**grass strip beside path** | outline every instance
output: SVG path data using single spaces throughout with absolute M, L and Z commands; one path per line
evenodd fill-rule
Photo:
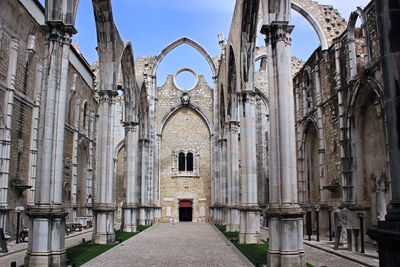
M 116 243 L 112 244 L 106 244 L 102 245 L 96 244 L 92 244 L 91 241 L 67 249 L 67 257 L 68 261 L 67 264 L 70 265 L 74 263 L 78 266 L 82 265 L 87 262 L 103 253 L 112 248 L 123 242 L 142 231 L 148 228 L 150 226 L 137 226 L 137 232 L 125 232 L 117 231 L 115 232 L 116 236 Z

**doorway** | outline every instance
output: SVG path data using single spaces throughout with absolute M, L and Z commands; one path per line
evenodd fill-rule
M 184 222 L 186 221 L 191 222 L 192 220 L 192 215 L 193 211 L 192 206 L 192 202 L 190 201 L 180 201 L 179 206 L 179 220 L 180 222 Z

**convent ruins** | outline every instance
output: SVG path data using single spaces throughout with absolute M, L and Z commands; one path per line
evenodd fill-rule
M 326 237 L 336 232 L 332 213 L 345 208 L 356 217 L 364 218 L 365 230 L 361 235 L 369 242 L 378 241 L 381 266 L 399 266 L 400 236 L 400 27 L 400 0 L 373 0 L 364 8 L 356 8 L 349 18 L 342 18 L 334 7 L 307 0 L 236 0 L 229 36 L 219 35 L 220 54 L 213 57 L 198 43 L 187 36 L 171 42 L 159 55 L 134 57 L 131 42 L 122 40 L 114 23 L 111 0 L 92 0 L 97 33 L 98 61 L 91 67 L 76 46 L 71 43 L 79 0 L 47 0 L 45 8 L 36 0 L 1 0 L 0 8 L 0 226 L 7 236 L 16 239 L 16 213 L 21 214 L 23 224 L 29 228 L 29 243 L 25 260 L 26 266 L 66 266 L 65 225 L 80 218 L 93 218 L 93 243 L 104 244 L 115 242 L 115 228 L 131 233 L 140 225 L 180 221 L 209 222 L 226 225 L 227 231 L 239 232 L 239 243 L 251 244 L 259 242 L 260 223 L 269 228 L 268 266 L 304 266 L 303 234 L 317 231 Z M 183 43 L 199 52 L 208 63 L 212 74 L 212 85 L 202 75 L 187 67 L 170 74 L 162 86 L 157 85 L 157 69 L 165 56 Z M 298 12 L 311 24 L 321 43 L 305 63 L 291 56 L 291 10 Z M 192 88 L 180 88 L 175 78 L 183 72 L 190 72 L 197 78 Z M 266 39 L 262 46 L 255 45 L 259 35 Z

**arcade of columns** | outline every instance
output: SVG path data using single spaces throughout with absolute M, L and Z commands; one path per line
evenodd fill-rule
M 271 0 L 255 1 L 237 0 L 234 16 L 239 18 L 238 28 L 228 39 L 237 50 L 238 57 L 234 67 L 238 78 L 230 100 L 240 105 L 233 105 L 225 128 L 227 132 L 215 132 L 213 139 L 213 157 L 218 160 L 213 165 L 212 193 L 213 217 L 216 222 L 226 224 L 229 231 L 240 231 L 239 238 L 240 243 L 254 243 L 258 240 L 260 211 L 257 199 L 254 66 L 255 47 L 259 9 L 263 12 L 262 30 L 267 48 L 270 124 L 270 208 L 268 214 L 270 225 L 269 266 L 304 266 L 303 253 L 303 214 L 298 204 L 297 191 L 295 137 L 293 109 L 289 108 L 294 106 L 291 69 L 290 34 L 293 28 L 290 24 L 291 0 Z M 160 216 L 159 203 L 155 202 L 154 190 L 144 191 L 156 183 L 155 110 L 156 77 L 152 74 L 147 76 L 142 87 L 148 88 L 149 111 L 148 118 L 148 133 L 141 139 L 140 132 L 139 106 L 141 101 L 135 74 L 131 43 L 122 42 L 114 24 L 110 0 L 92 0 L 97 30 L 99 59 L 98 90 L 100 101 L 98 109 L 97 156 L 93 211 L 95 215 L 94 242 L 101 244 L 115 242 L 114 213 L 116 209 L 114 201 L 113 160 L 113 123 L 118 73 L 122 71 L 124 96 L 125 156 L 126 197 L 123 208 L 124 219 L 122 229 L 126 231 L 135 231 L 137 224 L 151 223 Z M 67 68 L 71 37 L 75 33 L 74 24 L 78 0 L 47 0 L 46 5 L 46 58 L 43 78 L 40 119 L 38 175 L 36 202 L 27 212 L 30 219 L 30 232 L 26 266 L 62 266 L 66 265 L 65 242 L 65 218 L 67 213 L 62 204 L 62 170 L 67 81 Z M 399 48 L 392 39 L 395 32 L 394 26 L 399 17 L 399 6 L 386 1 L 377 1 L 379 13 L 378 22 L 382 34 L 381 45 L 384 57 L 386 113 L 391 162 L 397 162 L 400 154 L 398 118 L 399 100 L 398 92 L 399 68 Z M 379 229 L 371 231 L 371 236 L 378 241 L 381 261 L 388 265 L 399 264 L 398 258 L 392 256 L 400 249 L 392 244 L 399 242 L 399 231 L 400 173 L 398 163 L 391 165 L 392 208 L 388 213 L 386 222 L 379 225 Z M 240 147 L 241 173 L 239 177 L 239 149 L 238 134 L 239 128 L 241 135 Z M 214 125 L 221 125 L 219 115 L 214 115 Z M 221 104 L 217 89 L 213 100 Z M 219 110 L 219 105 L 214 103 L 215 113 Z M 141 182 L 137 178 L 141 169 Z M 241 120 L 237 121 L 239 111 Z

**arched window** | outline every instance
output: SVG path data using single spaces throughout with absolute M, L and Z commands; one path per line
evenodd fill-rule
M 190 151 L 187 155 L 187 166 L 186 171 L 193 171 L 193 155 Z
M 179 155 L 179 171 L 185 171 L 185 154 L 182 152 L 180 152 Z

